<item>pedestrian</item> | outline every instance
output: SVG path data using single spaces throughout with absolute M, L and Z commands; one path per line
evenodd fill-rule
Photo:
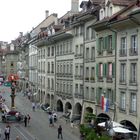
M 8 124 L 5 128 L 4 135 L 5 133 L 5 140 L 10 140 L 10 126 Z
M 27 116 L 25 114 L 24 119 L 24 124 L 26 128 L 27 126 Z
M 49 119 L 49 125 L 50 127 L 54 126 L 53 121 L 53 116 L 51 115 Z
M 62 127 L 63 126 L 59 125 L 58 130 L 58 140 L 61 135 L 61 139 L 63 139 L 62 131 Z
M 30 120 L 31 118 L 29 114 L 27 114 L 27 122 L 29 126 Z
M 32 110 L 35 111 L 35 104 L 36 103 L 32 102 Z

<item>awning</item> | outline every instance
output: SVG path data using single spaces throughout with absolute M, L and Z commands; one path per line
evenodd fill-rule
M 119 127 L 114 127 L 113 130 L 115 133 L 131 133 L 133 132 L 125 128 Z
M 36 91 L 33 95 L 34 96 L 38 94 Z
M 112 121 L 111 122 L 113 125 L 113 127 L 122 127 L 124 126 L 119 123 Z M 105 127 L 105 122 L 101 122 L 103 123 L 99 123 L 98 126 Z

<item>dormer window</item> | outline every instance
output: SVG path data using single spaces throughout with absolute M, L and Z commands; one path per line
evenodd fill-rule
M 101 21 L 104 17 L 104 10 L 102 8 L 100 11 L 100 19 Z
M 112 7 L 110 7 L 109 10 L 109 16 L 112 16 L 113 12 L 112 14 Z

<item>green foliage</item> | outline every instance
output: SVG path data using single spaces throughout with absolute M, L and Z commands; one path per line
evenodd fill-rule
M 112 139 L 108 136 L 104 134 L 101 135 L 103 136 L 98 136 L 98 135 L 95 131 L 95 130 L 83 124 L 81 124 L 79 128 L 80 129 L 80 133 L 84 134 L 85 136 L 85 140 L 110 140 Z
M 93 118 L 95 121 L 96 116 L 94 114 L 90 113 L 86 113 L 85 116 L 85 122 L 88 122 L 92 120 Z

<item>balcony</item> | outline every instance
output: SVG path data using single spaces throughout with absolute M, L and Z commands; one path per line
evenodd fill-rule
M 85 82 L 89 82 L 89 77 L 85 77 Z
M 121 84 L 126 84 L 126 79 L 120 79 L 119 82 Z
M 107 76 L 107 77 L 106 81 L 110 83 L 114 82 L 113 81 L 112 76 Z
M 138 48 L 130 48 L 129 51 L 129 55 L 132 56 L 137 56 L 138 54 Z
M 75 79 L 78 80 L 83 80 L 83 76 L 81 75 L 75 75 Z
M 125 49 L 120 49 L 119 51 L 119 55 L 120 57 L 124 57 L 127 56 L 127 50 Z
M 83 95 L 80 93 L 76 93 L 75 92 L 74 97 L 79 99 L 83 99 Z
M 95 82 L 95 78 L 94 77 L 90 77 L 90 82 L 93 83 Z
M 135 79 L 131 79 L 130 81 L 129 79 L 129 84 L 133 86 L 136 86 L 137 84 L 137 80 Z
M 82 53 L 80 54 L 75 54 L 75 58 L 78 59 L 79 58 L 83 58 L 83 54 Z
M 103 76 L 98 76 L 98 82 L 103 82 Z

